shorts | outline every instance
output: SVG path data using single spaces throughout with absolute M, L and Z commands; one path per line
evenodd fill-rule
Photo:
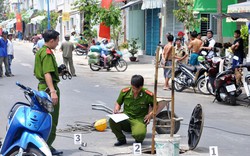
M 199 65 L 198 58 L 199 55 L 198 54 L 193 52 L 190 57 L 189 64 L 192 65 Z
M 171 68 L 164 68 L 164 78 L 171 78 L 172 74 L 172 72 Z M 170 60 L 166 62 L 165 65 L 166 66 L 172 66 L 172 61 Z

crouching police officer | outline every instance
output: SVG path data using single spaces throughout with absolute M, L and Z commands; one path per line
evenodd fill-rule
M 124 113 L 129 116 L 129 119 L 116 123 L 111 119 L 109 121 L 110 127 L 112 131 L 115 135 L 118 141 L 113 145 L 115 146 L 120 146 L 127 143 L 126 138 L 122 131 L 129 132 L 133 133 L 132 134 L 133 139 L 134 138 L 136 143 L 142 143 L 146 136 L 147 124 L 149 124 L 151 118 L 153 114 L 152 110 L 153 106 L 153 93 L 149 91 L 145 88 L 143 88 L 144 82 L 144 78 L 140 75 L 133 75 L 131 79 L 131 86 L 126 88 L 122 89 L 118 98 L 115 105 L 114 112 L 115 114 L 119 112 L 123 103 L 124 105 Z

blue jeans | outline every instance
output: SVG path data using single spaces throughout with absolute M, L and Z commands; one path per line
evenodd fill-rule
M 8 65 L 9 73 L 10 74 L 12 74 L 11 70 L 11 66 L 13 58 L 14 58 L 13 55 L 8 55 L 8 63 L 9 67 Z

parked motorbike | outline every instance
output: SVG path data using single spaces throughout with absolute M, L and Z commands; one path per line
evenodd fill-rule
M 111 54 L 108 56 L 107 65 L 108 67 L 107 68 L 108 70 L 113 67 L 115 67 L 117 71 L 122 72 L 123 72 L 127 69 L 127 65 L 128 66 L 126 61 L 122 58 L 122 53 L 119 51 L 114 51 L 109 53 Z M 92 62 L 91 57 L 89 60 L 89 65 L 91 70 L 94 71 L 98 71 L 102 68 L 104 67 L 104 60 L 102 56 L 101 58 L 100 54 L 96 54 L 100 56 L 97 56 L 96 55 L 95 61 L 97 57 L 98 58 L 100 59 L 94 62 Z M 90 57 L 92 56 L 88 56 Z
M 215 99 L 220 102 L 225 102 L 232 105 L 236 105 L 236 97 L 238 97 L 242 92 L 239 85 L 236 84 L 236 80 L 233 69 L 228 69 L 218 74 L 217 75 L 214 82 L 215 92 Z
M 240 69 L 241 73 L 241 82 L 244 88 L 245 92 L 247 96 L 248 97 L 244 98 L 250 100 L 250 72 L 249 74 L 250 68 L 250 62 L 246 62 L 246 63 L 241 65 L 235 66 Z
M 199 67 L 197 66 L 191 66 L 178 62 L 178 67 L 176 71 L 175 70 L 174 86 L 175 90 L 179 92 L 180 92 L 187 88 L 191 87 L 195 88 L 196 86 L 200 89 L 198 90 L 203 90 L 200 88 L 206 87 L 205 83 L 204 83 L 206 75 L 207 68 L 205 64 L 201 62 Z M 195 89 L 194 90 L 195 92 Z
M 76 46 L 75 50 L 76 54 L 80 56 L 83 55 L 87 55 L 88 53 L 88 44 L 76 44 Z
M 49 112 L 53 112 L 54 108 L 53 107 L 52 101 L 50 97 L 46 92 L 42 91 L 36 91 L 17 82 L 16 85 L 23 89 L 25 97 L 29 102 L 30 104 L 19 102 L 15 103 L 11 109 L 9 113 L 8 118 L 7 132 L 1 148 L 0 155 L 6 156 L 27 155 L 48 156 L 52 156 L 51 152 L 46 142 L 49 136 L 51 128 L 52 122 L 52 118 Z
M 214 82 L 218 73 L 220 73 L 226 70 L 231 68 L 231 64 L 233 57 L 232 55 L 227 55 L 229 56 L 221 57 L 213 57 L 212 59 L 208 59 L 207 61 L 209 65 L 208 73 L 209 81 L 207 81 L 206 87 L 207 85 L 207 90 L 208 90 L 210 94 L 215 95 L 215 87 Z

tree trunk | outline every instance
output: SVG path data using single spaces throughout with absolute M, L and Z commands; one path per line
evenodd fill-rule
M 217 20 L 217 40 L 218 42 L 223 44 L 222 29 L 222 16 L 221 18 L 222 12 L 222 0 L 217 0 L 217 12 L 219 16 L 219 18 Z

